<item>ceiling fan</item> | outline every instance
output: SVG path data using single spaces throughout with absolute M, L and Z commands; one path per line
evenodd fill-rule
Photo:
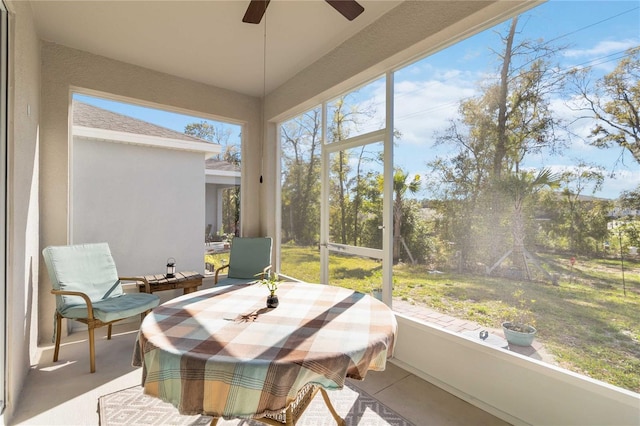
M 351 21 L 360 15 L 365 9 L 355 0 L 324 0 L 329 4 L 347 19 Z M 251 0 L 243 18 L 242 21 L 246 23 L 259 24 L 266 10 L 270 0 Z

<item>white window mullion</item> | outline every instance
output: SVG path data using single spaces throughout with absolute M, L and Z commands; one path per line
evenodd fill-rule
M 329 284 L 329 260 L 328 255 L 329 229 L 329 195 L 330 190 L 329 179 L 329 153 L 327 149 L 327 103 L 323 102 L 321 111 L 322 123 L 321 161 L 321 201 L 320 240 L 320 283 Z
M 4 5 L 0 0 L 0 162 L 1 166 L 0 183 L 0 237 L 3 243 L 0 247 L 0 308 L 2 316 L 2 324 L 0 328 L 0 414 L 4 413 L 6 405 L 6 398 L 7 342 L 6 338 L 7 334 L 6 328 L 8 323 L 6 299 L 7 283 L 7 240 L 7 150 L 8 82 L 8 32 L 8 14 Z
M 393 95 L 394 86 L 393 81 L 393 72 L 386 72 L 386 106 L 385 111 L 386 121 L 384 145 L 384 167 L 383 200 L 383 246 L 382 250 L 383 254 L 383 258 L 382 262 L 383 266 L 383 292 L 382 297 L 384 303 L 391 307 L 392 301 L 393 261 L 393 181 L 394 168 L 393 161 L 393 141 L 394 127 L 393 116 L 394 112 Z
M 276 212 L 278 212 L 275 216 L 275 236 L 274 240 L 275 246 L 275 257 L 274 262 L 275 266 L 274 271 L 280 274 L 281 258 L 282 221 L 282 186 L 282 179 L 278 178 L 278 183 L 275 187 L 275 200 Z M 276 134 L 275 139 L 277 146 L 276 165 L 275 176 L 278 177 L 282 176 L 282 146 L 281 123 L 276 124 Z

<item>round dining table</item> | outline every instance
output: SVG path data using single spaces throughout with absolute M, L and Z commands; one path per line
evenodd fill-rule
M 157 397 L 174 405 L 181 414 L 214 416 L 213 425 L 220 418 L 252 418 L 271 424 L 293 424 L 318 389 L 338 424 L 344 424 L 331 405 L 326 390 L 342 390 L 346 378 L 363 380 L 369 370 L 382 371 L 393 352 L 397 329 L 395 315 L 386 305 L 369 295 L 330 285 L 282 282 L 277 289 L 279 304 L 276 308 L 266 308 L 267 288 L 258 284 L 215 287 L 175 298 L 159 306 L 144 318 L 138 334 L 133 363 L 142 367 L 142 384 L 145 394 Z

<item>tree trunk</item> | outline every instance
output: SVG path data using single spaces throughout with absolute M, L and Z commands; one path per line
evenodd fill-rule
M 514 267 L 521 272 L 522 276 L 526 275 L 529 279 L 528 269 L 526 263 L 524 245 L 525 234 L 524 223 L 522 216 L 522 203 L 517 201 L 516 202 L 514 208 L 512 228 L 513 245 L 512 260 Z
M 338 175 L 339 181 L 339 200 L 341 220 L 341 244 L 347 244 L 346 227 L 346 210 L 345 199 L 344 176 L 344 152 L 340 150 L 339 155 L 339 171 Z
M 508 82 L 510 65 L 512 56 L 513 42 L 517 25 L 518 18 L 514 16 L 506 41 L 502 67 L 500 77 L 500 88 L 498 100 L 498 105 L 499 109 L 498 114 L 497 133 L 498 131 L 494 156 L 493 167 L 494 177 L 497 178 L 501 177 L 502 164 L 507 152 L 507 141 L 506 126 L 508 113 L 507 108 Z
M 400 256 L 400 240 L 401 236 L 402 214 L 402 201 L 399 195 L 396 193 L 396 198 L 394 206 L 394 212 L 393 245 L 393 263 L 396 264 L 399 262 Z

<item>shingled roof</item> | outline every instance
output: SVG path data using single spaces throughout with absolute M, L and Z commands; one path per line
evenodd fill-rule
M 205 165 L 206 170 L 216 170 L 234 172 L 239 172 L 241 171 L 240 167 L 229 162 L 212 158 L 206 160 Z
M 197 142 L 211 144 L 208 141 L 140 120 L 124 115 L 116 113 L 88 104 L 74 100 L 73 103 L 73 125 L 78 126 L 130 133 L 134 134 L 152 136 L 177 140 L 182 140 L 192 142 Z

